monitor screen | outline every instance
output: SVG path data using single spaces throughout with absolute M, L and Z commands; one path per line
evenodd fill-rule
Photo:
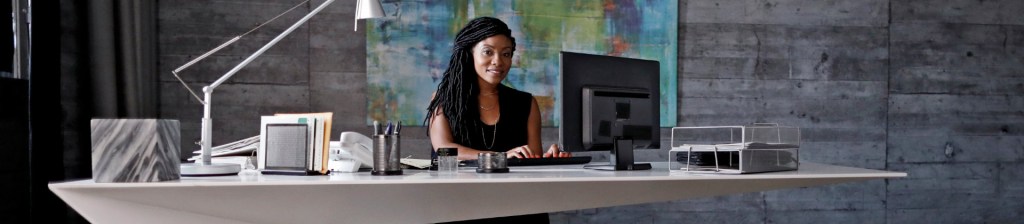
M 560 52 L 561 72 L 560 76 L 561 90 L 560 102 L 561 108 L 561 123 L 559 127 L 560 141 L 564 150 L 572 152 L 589 151 L 607 151 L 612 149 L 615 138 L 633 139 L 633 149 L 660 149 L 659 111 L 660 87 L 659 83 L 660 67 L 657 61 L 567 52 Z

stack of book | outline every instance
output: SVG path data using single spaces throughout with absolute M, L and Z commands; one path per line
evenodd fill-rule
M 242 169 L 255 169 L 255 153 L 259 145 L 260 136 L 255 136 L 218 146 L 212 147 L 211 154 L 211 161 L 214 163 L 227 163 L 240 165 Z M 187 161 L 197 161 L 201 160 L 202 149 L 200 149 L 193 152 L 194 156 L 190 157 Z
M 257 165 L 258 169 L 262 170 L 266 169 L 266 158 L 267 126 L 277 124 L 305 124 L 308 128 L 308 140 L 309 144 L 306 155 L 304 169 L 309 173 L 327 174 L 329 171 L 327 164 L 329 159 L 330 138 L 333 113 L 328 112 L 324 113 L 284 114 L 277 114 L 273 116 L 264 116 L 261 118 L 259 146 L 257 156 Z

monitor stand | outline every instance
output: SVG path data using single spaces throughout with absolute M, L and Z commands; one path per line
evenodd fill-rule
M 619 137 L 613 137 L 614 145 L 610 157 L 610 164 L 606 165 L 585 165 L 584 168 L 589 169 L 614 171 L 615 170 L 651 170 L 651 164 L 647 163 L 634 163 L 633 144 L 633 139 L 626 139 Z

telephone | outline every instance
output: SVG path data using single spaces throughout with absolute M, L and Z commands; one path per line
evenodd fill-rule
M 343 132 L 340 136 L 340 141 L 331 143 L 329 167 L 330 171 L 347 172 L 355 172 L 362 168 L 372 168 L 372 153 L 373 149 L 372 140 L 366 136 L 356 132 Z

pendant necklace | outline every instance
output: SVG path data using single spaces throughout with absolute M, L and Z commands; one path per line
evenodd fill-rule
M 485 132 L 483 126 L 481 126 L 481 137 L 483 141 L 484 145 L 487 149 L 492 149 L 493 146 L 495 142 L 496 137 L 496 133 L 498 125 L 498 123 L 497 123 L 500 118 L 500 114 L 499 114 L 494 123 L 494 128 L 492 132 L 492 139 L 489 145 L 487 145 L 487 143 L 484 132 Z
M 493 104 L 489 107 L 485 107 L 482 105 L 478 107 L 482 110 L 488 111 L 494 109 L 497 105 L 497 103 Z M 495 93 L 481 94 L 481 96 L 492 96 L 497 94 L 497 91 L 493 92 Z

